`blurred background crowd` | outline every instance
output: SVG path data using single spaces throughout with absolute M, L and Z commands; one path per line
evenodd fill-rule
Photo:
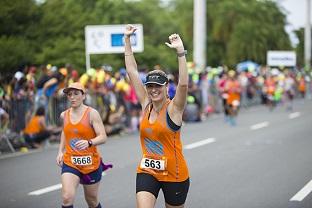
M 85 103 L 97 109 L 101 115 L 108 135 L 137 132 L 139 125 L 141 108 L 133 88 L 129 83 L 125 68 L 115 70 L 108 64 L 95 69 L 91 68 L 84 73 L 80 73 L 69 65 L 61 67 L 46 64 L 38 67 L 34 66 L 26 67 L 22 71 L 17 71 L 11 79 L 0 81 L 0 101 L 1 131 L 8 133 L 13 132 L 23 137 L 26 144 L 25 136 L 27 132 L 26 127 L 39 108 L 44 108 L 44 118 L 47 128 L 57 130 L 62 124 L 59 118 L 61 112 L 68 108 L 67 98 L 62 91 L 69 83 L 78 81 L 86 87 L 87 93 Z M 273 110 L 276 106 L 284 105 L 286 110 L 292 110 L 292 99 L 297 98 L 304 98 L 307 92 L 311 91 L 311 82 L 308 76 L 298 69 L 272 68 L 264 66 L 248 61 L 237 65 L 236 69 L 231 69 L 226 66 L 222 66 L 215 68 L 208 67 L 204 70 L 197 69 L 192 61 L 187 63 L 190 81 L 188 91 L 187 106 L 183 118 L 185 122 L 199 122 L 204 120 L 214 113 L 227 113 L 226 99 L 230 99 L 228 95 L 237 94 L 238 106 L 243 109 L 253 105 L 263 104 L 268 106 L 269 110 Z M 177 77 L 175 73 L 169 72 L 168 95 L 170 99 L 174 98 Z M 140 68 L 140 74 L 142 82 L 144 81 L 147 68 Z M 154 68 L 161 68 L 157 64 Z M 229 125 L 236 125 L 230 121 Z M 57 141 L 58 137 L 51 137 Z
M 61 125 L 59 114 L 69 106 L 61 90 L 71 82 L 80 81 L 87 89 L 86 103 L 100 111 L 108 135 L 137 132 L 141 110 L 134 91 L 129 82 L 124 65 L 123 54 L 93 54 L 89 56 L 92 68 L 86 69 L 85 27 L 89 25 L 103 25 L 138 24 L 143 25 L 144 51 L 136 54 L 136 59 L 140 66 L 140 75 L 143 83 L 147 72 L 154 69 L 161 69 L 169 74 L 168 98 L 174 97 L 177 78 L 176 58 L 164 43 L 172 32 L 178 33 L 183 39 L 184 46 L 188 51 L 187 60 L 190 79 L 186 110 L 183 118 L 185 122 L 200 122 L 217 113 L 224 113 L 225 122 L 233 127 L 237 124 L 234 119 L 227 119 L 232 116 L 236 117 L 239 109 L 254 105 L 265 104 L 270 111 L 279 106 L 285 106 L 286 110 L 292 110 L 292 100 L 311 95 L 311 64 L 306 64 L 304 58 L 305 28 L 294 28 L 291 39 L 285 28 L 290 25 L 287 20 L 288 11 L 283 7 L 280 1 L 268 0 L 207 0 L 205 6 L 205 25 L 207 29 L 203 35 L 205 39 L 202 44 L 206 46 L 205 56 L 206 62 L 200 68 L 196 62 L 194 44 L 197 40 L 194 34 L 196 12 L 193 0 L 25 0 L 21 1 L 0 1 L 0 152 L 4 151 L 1 144 L 4 142 L 12 146 L 11 150 L 24 145 L 35 147 L 47 138 L 57 141 Z M 276 66 L 268 68 L 267 51 L 290 51 L 296 54 L 296 63 L 291 67 Z

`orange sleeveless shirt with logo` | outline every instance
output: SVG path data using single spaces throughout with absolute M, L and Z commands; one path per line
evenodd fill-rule
M 274 94 L 275 90 L 275 83 L 273 79 L 267 79 L 265 82 L 265 86 L 267 90 L 266 89 L 267 94 L 272 95 Z
M 167 123 L 167 108 L 171 100 L 168 100 L 159 113 L 158 117 L 154 123 L 150 123 L 148 119 L 151 108 L 151 104 L 148 105 L 144 111 L 143 118 L 141 122 L 140 129 L 140 138 L 142 153 L 142 158 L 137 170 L 138 173 L 147 173 L 153 175 L 156 179 L 160 181 L 171 182 L 180 182 L 184 181 L 189 178 L 188 168 L 182 152 L 182 145 L 180 137 L 180 130 L 176 131 L 171 130 Z
M 304 79 L 300 79 L 298 89 L 300 92 L 304 92 L 306 90 L 305 87 L 305 80 Z
M 26 134 L 31 135 L 31 134 L 35 134 L 39 133 L 44 130 L 41 124 L 40 123 L 40 118 L 42 118 L 42 116 L 33 116 L 29 122 L 26 126 L 23 132 Z
M 90 123 L 90 112 L 91 108 L 88 107 L 85 111 L 81 119 L 78 123 L 74 124 L 70 121 L 70 109 L 66 110 L 64 114 L 64 126 L 65 144 L 64 163 L 69 166 L 78 170 L 83 174 L 87 174 L 95 170 L 99 167 L 101 158 L 97 150 L 96 146 L 92 146 L 85 149 L 78 149 L 75 147 L 75 143 L 80 140 L 89 140 L 95 138 L 96 134 L 93 128 Z
M 234 101 L 240 101 L 240 93 L 234 91 L 240 88 L 240 84 L 236 81 L 228 80 L 226 84 L 227 85 L 226 87 L 228 91 L 228 93 L 227 104 L 232 105 Z

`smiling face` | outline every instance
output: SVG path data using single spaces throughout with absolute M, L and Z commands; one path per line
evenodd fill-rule
M 146 87 L 147 92 L 150 99 L 155 102 L 162 101 L 162 100 L 167 98 L 167 85 L 150 84 L 147 84 Z
M 81 90 L 75 89 L 70 89 L 66 94 L 67 97 L 70 102 L 71 106 L 71 107 L 75 108 L 80 106 L 83 102 L 84 98 L 85 100 L 85 95 Z

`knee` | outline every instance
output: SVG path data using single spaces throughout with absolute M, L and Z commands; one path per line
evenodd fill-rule
M 90 208 L 95 208 L 97 207 L 99 203 L 97 197 L 92 195 L 88 195 L 87 197 L 86 195 L 86 199 L 85 197 L 87 203 Z
M 63 205 L 68 206 L 68 205 L 72 205 L 74 202 L 74 193 L 72 193 L 66 192 L 62 194 Z

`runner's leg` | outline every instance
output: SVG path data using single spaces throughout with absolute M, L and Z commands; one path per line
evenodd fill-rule
M 80 180 L 80 179 L 78 176 L 68 172 L 64 172 L 61 177 L 62 185 L 62 205 L 66 207 L 66 206 L 70 206 L 73 205 L 77 187 L 78 187 Z
M 186 200 L 190 185 L 190 180 L 188 179 L 182 182 L 162 182 L 162 190 L 164 195 L 166 208 L 183 208 Z
M 152 193 L 145 191 L 141 191 L 136 194 L 136 196 L 137 208 L 154 208 L 156 202 L 156 198 Z
M 160 183 L 152 175 L 144 173 L 138 173 L 136 179 L 136 198 L 137 208 L 152 208 L 155 206 L 156 200 L 157 199 L 160 188 Z
M 90 208 L 98 208 L 100 207 L 98 198 L 98 194 L 100 182 L 96 182 L 98 183 L 87 185 L 83 185 L 85 198 L 87 203 Z

